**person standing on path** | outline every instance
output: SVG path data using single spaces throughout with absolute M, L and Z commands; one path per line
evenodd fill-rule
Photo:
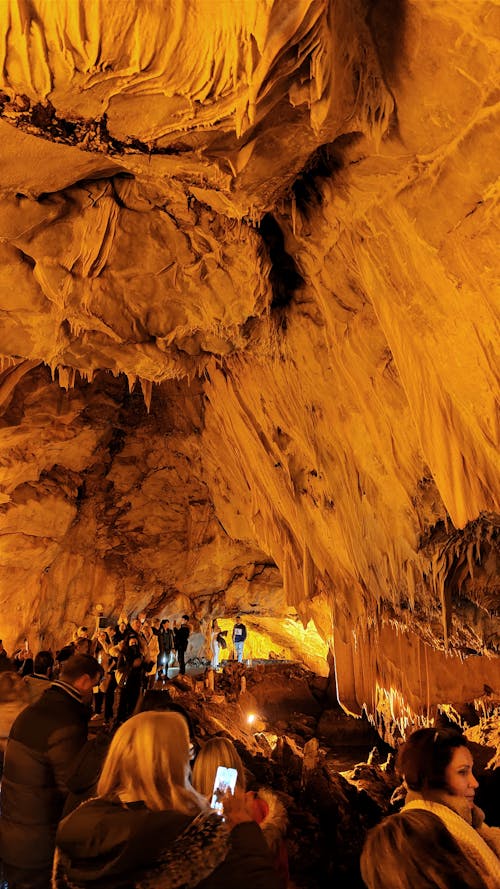
M 185 655 L 188 645 L 188 641 L 190 633 L 190 628 L 188 622 L 188 615 L 183 615 L 181 625 L 177 630 L 175 640 L 176 647 L 178 658 L 180 674 L 184 675 L 186 671 L 185 664 Z
M 247 637 L 247 630 L 245 625 L 241 620 L 241 615 L 237 614 L 237 622 L 233 628 L 232 639 L 236 653 L 237 661 L 241 664 L 243 661 L 244 644 Z

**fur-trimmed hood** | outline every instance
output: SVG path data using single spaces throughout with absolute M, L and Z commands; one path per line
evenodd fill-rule
M 288 824 L 288 820 L 286 810 L 276 793 L 267 788 L 260 788 L 256 793 L 250 792 L 253 800 L 254 817 L 261 829 L 268 845 L 272 852 L 276 854 L 279 845 L 283 840 L 285 836 Z

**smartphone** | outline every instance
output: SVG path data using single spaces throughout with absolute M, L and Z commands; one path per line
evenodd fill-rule
M 233 795 L 234 794 L 238 773 L 236 769 L 219 765 L 216 774 L 214 782 L 212 799 L 210 805 L 219 815 L 223 815 L 223 805 L 219 798 L 229 789 Z
M 98 629 L 106 629 L 108 625 L 108 619 L 105 617 L 100 616 L 98 620 Z

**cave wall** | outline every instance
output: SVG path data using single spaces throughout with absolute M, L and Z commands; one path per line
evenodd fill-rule
M 142 609 L 178 620 L 185 611 L 194 617 L 193 630 L 210 612 L 234 611 L 247 601 L 261 601 L 261 585 L 267 591 L 269 613 L 284 611 L 279 573 L 263 552 L 228 537 L 217 520 L 202 470 L 198 436 L 202 415 L 202 394 L 199 382 L 189 388 L 172 381 L 155 388 L 151 410 L 148 414 L 141 390 L 129 394 L 127 378 L 100 373 L 92 383 L 81 381 L 67 392 L 51 379 L 49 369 L 41 365 L 27 370 L 24 364 L 3 372 L 3 391 L 16 373 L 19 380 L 3 401 L 0 427 L 2 504 L 0 508 L 0 580 L 3 640 L 10 652 L 27 635 L 32 647 L 62 645 L 80 624 L 94 625 L 96 604 L 102 604 L 104 616 L 116 619 L 121 611 L 135 613 Z M 276 587 L 274 610 L 270 593 Z
M 349 710 L 428 719 L 439 702 L 481 696 L 485 680 L 498 691 L 499 616 L 498 277 L 494 259 L 498 233 L 498 7 L 491 2 L 350 0 L 233 4 L 182 3 L 8 2 L 0 10 L 1 265 L 0 574 L 4 636 L 13 641 L 31 626 L 54 645 L 101 602 L 109 610 L 189 611 L 198 623 L 242 609 L 256 617 L 256 650 L 305 646 L 312 666 L 330 650 L 339 698 Z M 441 682 L 425 682 L 421 664 L 430 660 Z M 296 618 L 323 641 L 306 641 Z

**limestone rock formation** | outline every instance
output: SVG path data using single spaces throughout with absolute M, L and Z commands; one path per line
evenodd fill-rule
M 500 684 L 498 370 L 498 70 L 500 11 L 490 0 L 297 0 L 87 1 L 4 0 L 0 8 L 0 246 L 2 274 L 0 280 L 0 595 L 4 641 L 11 648 L 28 633 L 44 644 L 58 644 L 101 603 L 110 617 L 123 608 L 177 616 L 187 610 L 204 633 L 210 615 L 231 618 L 241 609 L 253 631 L 255 651 L 274 649 L 335 671 L 336 690 L 345 708 L 397 722 L 402 732 L 415 717 L 430 718 L 437 704 L 480 699 L 485 682 L 498 695 Z

